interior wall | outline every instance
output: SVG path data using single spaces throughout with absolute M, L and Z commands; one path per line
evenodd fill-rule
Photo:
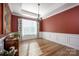
M 79 6 L 77 6 L 73 8 L 63 12 L 50 17 L 46 19 L 40 21 L 40 38 L 43 38 L 57 43 L 70 47 L 74 48 L 79 50 Z
M 4 4 L 3 8 L 4 12 L 4 18 L 3 16 L 4 20 L 4 30 L 3 28 L 4 31 L 2 32 L 6 33 L 6 25 L 7 27 L 6 22 L 6 16 L 8 16 L 8 31 L 11 32 L 18 32 L 18 18 L 20 17 L 13 15 L 12 15 L 11 11 L 8 5 L 9 4 Z M 5 14 L 6 14 L 6 15 L 5 16 Z
M 76 7 L 75 7 L 64 12 L 57 14 L 54 16 L 52 16 L 44 20 L 40 21 L 40 31 L 45 32 L 53 32 L 62 33 L 66 33 L 79 34 L 79 6 L 78 6 Z
M 18 18 L 20 17 L 13 15 L 12 15 L 11 11 L 7 3 L 0 3 L 0 34 L 6 34 L 12 32 L 17 32 L 18 30 Z
M 18 16 L 12 15 L 11 16 L 11 32 L 18 32 Z
M 3 32 L 3 28 L 2 30 L 3 26 L 3 5 L 4 4 L 0 3 L 0 34 L 4 33 Z

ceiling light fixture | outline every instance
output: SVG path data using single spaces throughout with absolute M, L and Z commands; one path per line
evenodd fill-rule
M 37 38 L 39 38 L 39 34 L 40 22 L 39 24 L 40 16 L 40 12 L 39 14 L 40 8 L 40 4 L 39 3 L 37 4 L 38 8 L 38 12 L 37 23 Z
M 40 18 L 40 13 L 39 15 L 40 7 L 40 3 L 38 3 L 38 16 L 37 20 L 41 19 Z

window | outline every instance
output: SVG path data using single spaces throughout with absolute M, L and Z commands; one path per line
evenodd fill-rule
M 37 33 L 37 22 L 35 21 L 30 20 L 22 19 L 22 33 L 23 37 L 25 35 L 36 35 Z

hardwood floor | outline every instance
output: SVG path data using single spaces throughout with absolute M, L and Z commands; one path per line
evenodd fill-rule
M 20 46 L 19 44 L 20 47 L 19 48 L 20 52 L 19 50 L 20 56 L 79 56 L 79 50 L 74 49 L 69 47 L 64 46 L 60 44 L 53 42 L 43 39 L 33 39 L 31 40 L 32 39 L 20 42 Z

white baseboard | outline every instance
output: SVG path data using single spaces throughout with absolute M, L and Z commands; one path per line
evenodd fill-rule
M 57 43 L 62 44 L 66 46 L 74 48 L 79 50 L 79 34 L 73 34 L 61 33 L 48 32 L 40 32 L 40 38 L 43 38 Z

